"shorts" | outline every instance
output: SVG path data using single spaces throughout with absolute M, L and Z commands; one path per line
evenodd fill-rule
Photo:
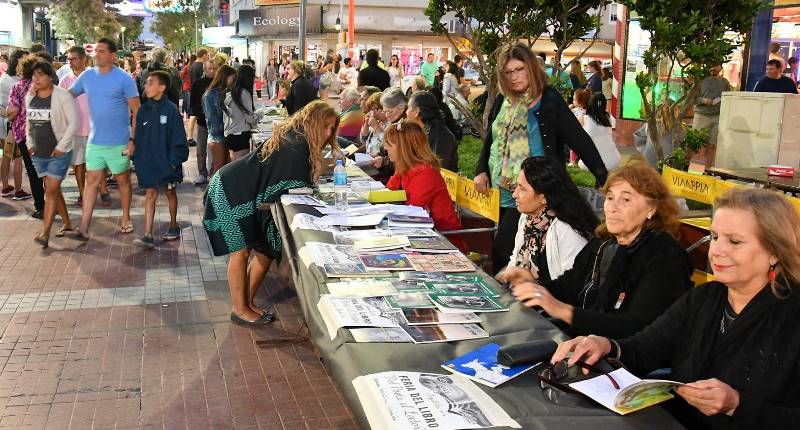
M 5 140 L 7 136 L 8 131 L 7 128 L 8 121 L 6 116 L 0 116 L 0 140 Z M 0 108 L 0 109 L 4 109 L 5 108 Z
M 49 177 L 53 179 L 62 180 L 65 178 L 72 159 L 72 150 L 60 156 L 52 157 L 45 157 L 34 155 L 30 157 L 39 178 Z
M 227 149 L 235 152 L 237 151 L 248 150 L 249 152 L 250 148 L 251 132 L 242 132 L 241 134 L 225 136 L 225 140 L 224 142 Z
M 73 146 L 72 155 L 73 153 L 72 163 L 70 163 L 74 166 L 86 164 L 86 149 L 88 138 L 87 136 L 74 136 L 73 141 L 74 145 Z
M 13 142 L 9 142 L 7 139 L 4 145 L 3 152 L 3 158 L 12 159 L 17 159 L 21 157 L 21 153 L 19 147 Z
M 717 146 L 718 135 L 719 115 L 706 115 L 695 112 L 693 120 L 692 128 L 696 130 L 703 129 L 707 129 L 709 132 L 709 145 Z
M 85 157 L 86 159 L 86 167 L 88 171 L 92 171 L 103 170 L 108 168 L 114 175 L 124 173 L 130 169 L 130 157 L 121 154 L 127 149 L 127 145 L 105 145 L 87 144 Z

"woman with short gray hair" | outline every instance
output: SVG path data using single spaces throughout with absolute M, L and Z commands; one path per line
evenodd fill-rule
M 408 101 L 400 88 L 392 87 L 385 90 L 381 95 L 380 102 L 383 110 L 389 120 L 394 123 L 403 117 Z

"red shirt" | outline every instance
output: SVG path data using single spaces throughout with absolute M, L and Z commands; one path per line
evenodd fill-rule
M 191 89 L 192 84 L 191 82 L 190 65 L 186 65 L 180 73 L 180 77 L 182 81 L 182 91 L 188 92 L 192 90 Z
M 394 174 L 388 182 L 387 187 L 392 190 L 405 190 L 407 198 L 406 204 L 421 207 L 427 210 L 434 222 L 435 228 L 440 231 L 456 230 L 461 229 L 461 224 L 456 214 L 454 205 L 447 190 L 445 182 L 439 171 L 426 164 L 419 164 L 402 174 Z M 466 248 L 461 240 L 453 236 L 446 237 L 464 252 Z

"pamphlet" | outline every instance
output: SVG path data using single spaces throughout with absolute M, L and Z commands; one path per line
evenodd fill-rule
M 424 237 L 408 237 L 409 245 L 406 245 L 409 250 L 426 253 L 452 253 L 459 252 L 458 248 L 442 236 L 428 236 Z
M 307 242 L 305 246 L 299 252 L 300 257 L 307 266 L 313 263 L 318 267 L 324 270 L 327 277 L 369 277 L 381 274 L 390 274 L 387 272 L 367 271 L 366 267 L 361 262 L 352 246 L 338 245 L 316 242 Z
M 336 200 L 335 193 L 331 188 L 331 191 L 323 190 L 323 186 L 320 186 L 320 191 L 314 195 L 315 197 L 322 202 L 331 207 L 335 207 L 335 202 Z M 347 194 L 348 206 L 350 208 L 354 208 L 358 206 L 372 206 L 368 201 L 350 190 L 349 189 Z
M 454 374 L 450 375 L 394 371 L 373 374 L 357 377 L 352 381 L 371 429 L 413 430 L 435 428 L 439 430 L 477 429 L 496 427 L 522 428 L 493 399 L 466 378 Z
M 397 327 L 389 327 L 387 328 L 354 328 L 350 329 L 350 332 L 356 342 L 361 343 L 411 343 L 414 341 L 407 332 L 401 328 Z
M 410 228 L 402 227 L 398 228 L 392 227 L 383 230 L 388 234 L 393 235 L 402 235 L 410 237 L 435 237 L 440 235 L 432 229 L 428 228 Z
M 498 293 L 488 287 L 483 282 L 479 281 L 477 282 L 425 282 L 426 286 L 431 294 L 443 295 L 468 296 L 482 296 L 499 297 Z
M 334 241 L 337 245 L 354 245 L 356 241 L 373 239 L 374 238 L 382 238 L 390 236 L 383 229 L 367 229 L 365 230 L 351 230 L 333 233 Z
M 432 228 L 435 226 L 432 218 L 428 216 L 415 216 L 392 214 L 388 216 L 388 225 L 391 227 L 407 227 L 428 228 Z
M 428 288 L 424 282 L 411 280 L 393 279 L 390 282 L 397 292 L 428 292 Z M 401 275 L 405 273 L 410 273 L 408 272 L 401 272 Z
M 376 213 L 367 213 L 353 216 L 342 214 L 336 214 L 326 215 L 320 218 L 318 222 L 320 225 L 329 226 L 363 227 L 374 227 L 381 223 L 386 214 L 385 212 L 378 212 Z
M 367 270 L 390 271 L 397 271 L 414 270 L 408 259 L 406 254 L 394 253 L 372 253 L 370 254 L 359 254 L 358 256 Z
M 338 329 L 344 327 L 399 327 L 399 323 L 404 321 L 399 312 L 389 312 L 374 306 L 361 298 L 353 297 L 336 297 L 325 294 L 320 297 L 317 306 L 330 335 L 331 340 L 336 338 Z
M 666 380 L 642 380 L 622 367 L 606 375 L 602 375 L 589 379 L 569 384 L 570 387 L 586 395 L 607 408 L 622 415 L 637 411 L 670 399 L 674 397 L 670 392 L 673 388 L 684 384 L 679 382 Z M 616 389 L 609 380 L 609 376 L 616 381 L 621 389 Z
M 334 226 L 324 225 L 319 222 L 321 218 L 305 213 L 297 213 L 293 218 L 290 227 L 293 233 L 294 232 L 299 229 L 334 232 L 342 230 L 341 228 Z
M 438 309 L 445 313 L 482 312 L 499 312 L 508 311 L 508 307 L 500 303 L 493 298 L 484 296 L 446 295 L 429 294 L 428 296 Z
M 308 195 L 300 195 L 286 194 L 281 197 L 281 203 L 285 205 L 290 205 L 299 204 L 313 206 L 325 206 L 325 204 L 312 196 Z
M 408 254 L 408 258 L 416 271 L 425 272 L 473 272 L 476 270 L 475 266 L 467 257 L 460 253 L 450 253 L 446 254 L 415 254 L 417 255 Z
M 471 313 L 446 314 L 431 308 L 402 308 L 403 315 L 408 325 L 450 324 L 480 323 L 481 319 L 477 314 Z
M 478 324 L 442 324 L 440 325 L 429 325 L 403 326 L 403 329 L 411 336 L 415 343 L 435 343 L 457 341 L 490 337 Z
M 392 308 L 398 310 L 404 308 L 434 308 L 436 307 L 427 294 L 423 292 L 398 292 L 396 295 L 385 297 L 386 303 Z
M 405 272 L 399 274 L 400 279 L 404 280 L 417 281 L 444 281 L 448 279 L 444 272 L 432 272 L 411 271 Z
M 489 343 L 473 351 L 442 364 L 443 368 L 452 372 L 460 374 L 474 381 L 488 386 L 494 388 L 506 382 L 535 367 L 539 364 L 527 364 L 518 366 L 510 367 L 499 364 L 496 357 L 501 346 L 495 343 Z
M 396 249 L 409 246 L 409 240 L 406 236 L 396 235 L 384 237 L 379 236 L 366 239 L 359 239 L 354 242 L 354 248 L 358 251 L 379 251 Z
M 370 279 L 341 282 L 330 282 L 325 284 L 329 293 L 334 296 L 357 297 L 377 297 L 389 295 L 396 293 L 397 291 L 390 281 Z

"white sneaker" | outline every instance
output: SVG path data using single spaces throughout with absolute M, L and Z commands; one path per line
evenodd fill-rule
M 196 185 L 202 185 L 206 183 L 207 181 L 207 179 L 205 175 L 200 175 L 195 178 L 194 183 Z

